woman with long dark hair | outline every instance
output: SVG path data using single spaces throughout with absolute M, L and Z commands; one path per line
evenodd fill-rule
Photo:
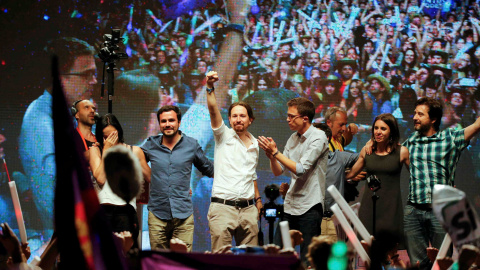
M 311 91 L 310 95 L 310 99 L 314 103 L 316 108 L 314 113 L 318 114 L 323 115 L 328 108 L 336 106 L 339 106 L 342 100 L 342 97 L 339 90 L 341 83 L 339 79 L 333 75 L 329 75 L 326 79 L 317 81 L 317 84 L 313 91 Z
M 418 60 L 418 56 L 416 51 L 412 48 L 407 48 L 404 52 L 403 57 L 403 61 L 402 59 L 401 65 L 405 70 L 406 71 L 413 69 L 417 66 Z
M 344 108 L 347 112 L 348 122 L 366 124 L 370 124 L 372 106 L 367 104 L 364 99 L 365 97 L 364 90 L 364 85 L 362 81 L 358 79 L 353 79 L 348 87 L 348 95 L 347 99 L 341 102 L 340 107 Z
M 400 189 L 400 175 L 403 163 L 409 167 L 409 153 L 406 147 L 399 145 L 400 135 L 397 121 L 392 114 L 379 114 L 373 122 L 372 137 L 373 146 L 371 155 L 366 155 L 365 146 L 361 151 L 358 160 L 347 175 L 347 179 L 353 179 L 364 167 L 367 173 L 367 178 L 375 176 L 380 180 L 381 188 L 376 191 L 379 198 L 376 204 L 376 232 L 383 230 L 392 231 L 398 235 L 403 235 L 403 213 Z M 373 191 L 366 187 L 362 198 L 359 216 L 362 222 L 370 233 L 373 234 L 373 203 L 372 199 Z M 369 182 L 368 186 L 374 189 Z
M 137 146 L 132 146 L 124 143 L 123 130 L 117 118 L 112 114 L 106 114 L 97 122 L 96 131 L 96 138 L 100 145 L 90 148 L 90 157 L 89 161 L 91 170 L 96 181 L 95 185 L 100 203 L 106 214 L 107 218 L 110 222 L 113 232 L 121 232 L 128 231 L 131 233 L 135 244 L 139 233 L 139 228 L 136 210 L 136 199 L 127 202 L 112 191 L 115 187 L 110 187 L 105 171 L 104 162 L 102 158 L 103 154 L 110 148 L 114 146 L 122 146 L 128 149 L 139 159 L 143 177 L 145 181 L 150 182 L 150 168 L 147 163 L 143 151 Z

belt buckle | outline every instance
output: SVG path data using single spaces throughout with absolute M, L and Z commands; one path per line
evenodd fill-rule
M 234 202 L 235 203 L 235 207 L 237 210 L 241 209 L 240 204 L 239 206 L 240 202 L 237 198 Z

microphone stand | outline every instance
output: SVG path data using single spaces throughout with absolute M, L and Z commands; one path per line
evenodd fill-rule
M 105 75 L 105 65 L 108 65 L 107 69 L 108 77 L 108 113 L 112 113 L 114 90 L 114 72 L 117 60 L 122 59 L 127 59 L 128 55 L 125 53 L 116 52 L 119 48 L 118 44 L 125 39 L 120 37 L 120 29 L 112 29 L 112 34 L 105 34 L 104 37 L 105 41 L 98 55 L 100 59 L 104 62 L 102 82 L 101 96 L 104 97 Z
M 371 198 L 372 198 L 373 206 L 373 220 L 372 233 L 375 238 L 376 235 L 376 203 L 379 198 L 380 198 L 376 193 L 376 191 L 379 189 L 373 189 L 373 194 Z
M 381 183 L 380 179 L 378 179 L 376 175 L 370 175 L 367 179 L 367 184 L 369 189 L 373 191 L 372 197 L 371 195 L 373 205 L 372 209 L 373 213 L 372 218 L 372 234 L 375 238 L 376 234 L 376 204 L 378 199 L 380 198 L 376 193 L 381 187 Z
M 113 106 L 114 86 L 114 76 L 115 62 L 110 62 L 109 61 L 107 70 L 108 76 L 108 113 L 112 114 Z

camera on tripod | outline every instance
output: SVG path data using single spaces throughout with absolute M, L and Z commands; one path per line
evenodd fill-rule
M 264 191 L 265 195 L 270 201 L 263 206 L 262 212 L 265 218 L 269 224 L 269 243 L 273 243 L 274 229 L 274 225 L 277 218 L 280 218 L 280 221 L 283 217 L 283 204 L 276 204 L 275 201 L 280 195 L 279 186 L 275 184 L 270 185 L 266 186 Z
M 265 217 L 269 222 L 272 221 L 274 222 L 276 218 L 281 218 L 283 215 L 283 205 L 281 204 L 276 204 L 275 201 L 280 195 L 278 185 L 274 184 L 272 184 L 265 187 L 265 191 L 264 191 L 266 196 L 269 200 L 269 202 L 264 205 L 264 215 Z
M 124 40 L 125 39 L 120 37 L 120 29 L 112 29 L 112 34 L 104 34 L 104 43 L 98 55 L 102 61 L 106 63 L 110 63 L 114 62 L 119 59 L 127 59 L 128 57 L 127 53 L 115 52 L 121 49 L 119 48 L 118 44 L 119 42 Z
M 112 34 L 105 34 L 104 36 L 105 42 L 104 40 L 103 46 L 98 54 L 103 63 L 103 71 L 101 89 L 101 97 L 105 96 L 104 95 L 105 79 L 105 69 L 107 70 L 108 76 L 108 113 L 112 113 L 113 108 L 112 98 L 114 95 L 114 72 L 117 60 L 122 59 L 127 59 L 128 57 L 127 53 L 115 52 L 120 50 L 118 43 L 125 39 L 120 37 L 120 29 L 112 29 Z

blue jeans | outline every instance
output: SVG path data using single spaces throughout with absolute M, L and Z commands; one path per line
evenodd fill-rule
M 420 263 L 420 269 L 424 269 L 431 268 L 432 264 L 427 256 L 426 248 L 428 247 L 430 242 L 432 246 L 439 249 L 442 243 L 446 233 L 435 216 L 432 210 L 420 209 L 417 207 L 407 204 L 405 207 L 404 216 L 404 224 L 405 238 L 407 246 L 407 251 L 410 258 L 411 265 L 415 265 L 418 260 Z
M 308 252 L 308 247 L 310 244 L 313 237 L 320 235 L 321 231 L 321 227 L 320 227 L 323 216 L 323 211 L 321 202 L 319 203 L 308 210 L 308 211 L 301 215 L 296 216 L 285 213 L 282 220 L 289 222 L 289 228 L 292 230 L 297 230 L 301 232 L 303 236 L 304 242 L 300 246 L 300 257 L 303 263 L 309 265 L 306 256 Z M 279 226 L 277 226 L 275 236 L 275 244 L 283 247 L 281 239 L 281 236 Z

